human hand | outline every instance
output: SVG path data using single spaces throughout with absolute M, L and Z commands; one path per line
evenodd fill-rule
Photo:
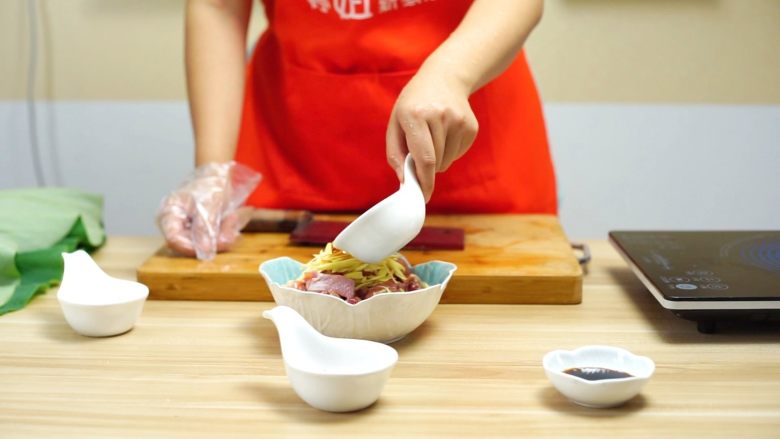
M 473 143 L 478 131 L 478 123 L 468 101 L 470 90 L 465 84 L 451 76 L 428 70 L 423 67 L 410 81 L 401 92 L 392 111 L 388 125 L 386 139 L 386 153 L 388 162 L 398 176 L 399 180 L 403 180 L 403 163 L 407 152 L 411 154 L 416 166 L 416 174 L 426 201 L 429 201 L 434 190 L 435 172 L 445 172 L 453 162 L 464 155 Z
M 212 260 L 217 252 L 227 250 L 239 235 L 249 218 L 247 210 L 240 207 L 258 184 L 261 178 L 260 174 L 245 166 L 234 162 L 211 163 L 198 167 L 185 181 L 182 186 L 164 198 L 157 216 L 157 223 L 171 249 L 188 256 L 195 256 L 201 260 Z

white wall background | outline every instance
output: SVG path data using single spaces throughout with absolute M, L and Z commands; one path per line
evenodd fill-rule
M 154 215 L 162 197 L 179 183 L 191 168 L 194 161 L 188 109 L 185 102 L 140 102 L 120 103 L 97 101 L 43 103 L 38 105 L 37 118 L 39 147 L 46 185 L 69 186 L 103 194 L 105 202 L 104 218 L 107 231 L 112 234 L 155 234 Z M 36 182 L 26 106 L 23 102 L 0 102 L 0 188 L 35 186 Z
M 604 238 L 611 229 L 780 229 L 780 106 L 646 105 L 572 104 L 551 104 L 546 107 L 550 137 L 558 173 L 562 221 L 571 238 Z
M 560 216 L 570 239 L 604 238 L 611 229 L 780 229 L 780 106 L 698 105 L 556 104 L 545 105 L 548 128 L 559 180 Z M 136 101 L 128 102 L 107 101 L 61 102 L 36 104 L 38 140 L 46 183 L 70 186 L 104 194 L 106 202 L 105 223 L 110 234 L 156 234 L 153 217 L 160 199 L 184 177 L 193 163 L 189 119 L 185 102 Z M 26 105 L 23 101 L 0 101 L 0 189 L 36 185 Z

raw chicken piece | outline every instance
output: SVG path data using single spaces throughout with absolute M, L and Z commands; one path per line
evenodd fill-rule
M 341 275 L 318 273 L 310 279 L 306 281 L 305 287 L 306 291 L 328 293 L 335 293 L 344 298 L 349 299 L 355 296 L 355 284 L 353 280 Z

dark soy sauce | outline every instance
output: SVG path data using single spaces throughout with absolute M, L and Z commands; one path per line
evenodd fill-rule
M 564 373 L 588 380 L 593 381 L 611 379 L 628 378 L 633 376 L 626 372 L 599 367 L 576 367 L 564 370 Z

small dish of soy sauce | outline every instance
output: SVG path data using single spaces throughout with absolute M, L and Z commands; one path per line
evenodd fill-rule
M 573 402 L 587 407 L 604 408 L 617 406 L 636 396 L 654 373 L 655 363 L 649 358 L 636 355 L 624 349 L 615 347 L 593 345 L 583 347 L 570 351 L 560 350 L 552 351 L 545 355 L 543 362 L 545 373 L 557 390 Z

